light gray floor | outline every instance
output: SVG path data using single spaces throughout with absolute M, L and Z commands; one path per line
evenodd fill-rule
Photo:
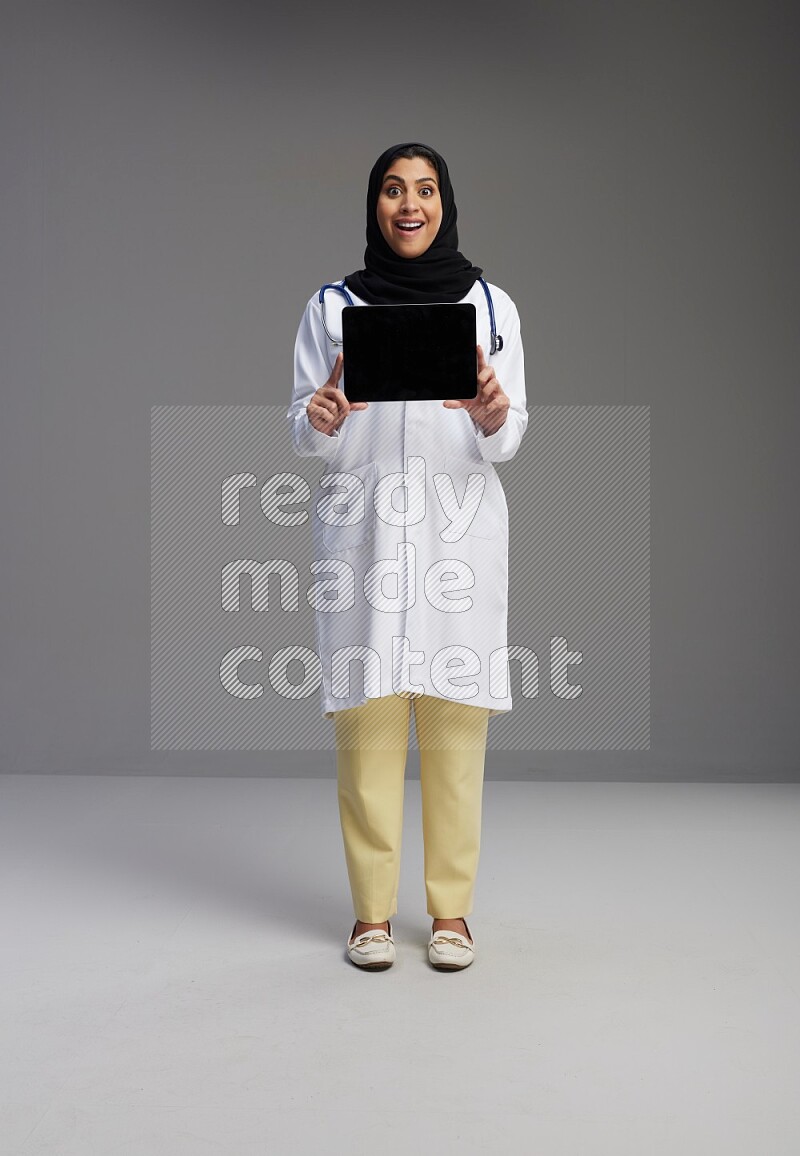
M 478 958 L 467 972 L 439 973 L 427 964 L 419 781 L 407 780 L 400 910 L 394 924 L 399 961 L 388 972 L 361 973 L 343 955 L 353 920 L 332 779 L 1 777 L 0 1151 L 4 1154 L 226 1156 L 285 1154 L 534 1153 L 538 1156 L 795 1156 L 800 1150 L 800 938 L 798 927 L 800 788 L 793 785 L 486 782 L 481 863 L 472 926 Z

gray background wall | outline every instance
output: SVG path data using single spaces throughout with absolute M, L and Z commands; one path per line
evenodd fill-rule
M 652 407 L 652 743 L 650 751 L 497 753 L 486 765 L 490 776 L 792 780 L 797 778 L 798 225 L 798 9 L 787 3 L 540 3 L 461 6 L 298 5 L 278 12 L 253 4 L 34 2 L 4 7 L 0 104 L 2 123 L 2 702 L 0 768 L 12 772 L 329 774 L 334 762 L 327 752 L 288 759 L 266 752 L 162 752 L 149 749 L 149 442 L 151 405 L 284 403 L 290 395 L 292 342 L 304 303 L 316 286 L 362 264 L 366 175 L 377 153 L 396 139 L 427 139 L 447 157 L 458 197 L 462 248 L 514 297 L 524 322 L 529 405 L 644 404 Z

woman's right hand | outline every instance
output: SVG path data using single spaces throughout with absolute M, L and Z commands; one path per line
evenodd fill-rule
M 312 397 L 308 404 L 307 411 L 309 422 L 316 429 L 330 436 L 340 427 L 351 410 L 367 409 L 368 402 L 358 402 L 350 403 L 338 386 L 343 367 L 343 353 L 339 352 L 329 379 Z

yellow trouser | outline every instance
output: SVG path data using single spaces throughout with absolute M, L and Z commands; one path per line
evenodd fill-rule
M 482 796 L 489 709 L 427 695 L 412 699 L 392 694 L 334 714 L 337 749 L 338 798 L 346 861 L 356 919 L 379 924 L 397 912 L 405 771 L 411 710 L 413 701 L 419 750 L 424 850 L 424 869 L 428 914 L 435 918 L 457 918 L 471 914 L 480 846 Z

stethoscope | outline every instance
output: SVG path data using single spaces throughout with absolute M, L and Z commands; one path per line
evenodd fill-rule
M 326 291 L 331 289 L 340 293 L 345 298 L 346 304 L 353 307 L 354 301 L 345 286 L 344 278 L 340 283 L 329 283 L 322 286 L 319 292 L 319 301 L 321 305 L 322 322 L 326 335 L 334 346 L 341 346 L 343 342 L 334 338 L 329 331 L 326 323 L 325 302 L 324 296 Z M 490 356 L 503 349 L 503 337 L 497 334 L 495 316 L 491 294 L 486 281 L 482 278 L 478 278 L 485 294 L 489 311 L 491 335 Z

